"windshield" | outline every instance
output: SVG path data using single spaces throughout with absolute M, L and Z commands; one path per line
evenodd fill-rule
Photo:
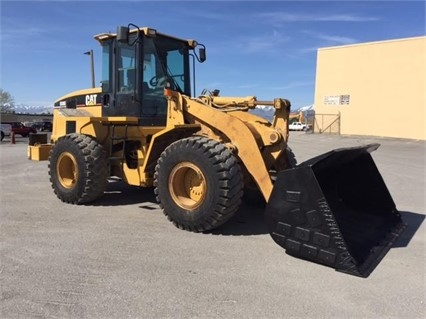
M 158 35 L 154 38 L 145 38 L 143 48 L 144 48 L 143 71 L 143 75 L 144 87 L 151 90 L 162 89 L 167 86 L 174 90 L 175 90 L 190 96 L 189 69 L 188 49 L 186 44 L 180 41 L 164 37 Z

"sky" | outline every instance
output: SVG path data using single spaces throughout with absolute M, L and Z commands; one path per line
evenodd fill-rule
M 186 39 L 194 39 L 207 47 L 207 61 L 196 65 L 196 80 L 197 96 L 204 89 L 212 90 L 219 89 L 222 96 L 255 96 L 260 100 L 271 100 L 277 97 L 288 98 L 292 103 L 292 110 L 314 102 L 316 61 L 318 48 L 413 37 L 426 35 L 425 1 L 228 1 L 18 1 L 0 1 L 0 62 L 0 87 L 12 95 L 16 104 L 35 106 L 50 106 L 58 98 L 75 90 L 91 87 L 90 56 L 83 53 L 93 49 L 95 62 L 95 81 L 99 84 L 101 72 L 100 45 L 92 38 L 96 34 L 116 31 L 116 26 L 132 24 L 154 28 L 163 33 Z

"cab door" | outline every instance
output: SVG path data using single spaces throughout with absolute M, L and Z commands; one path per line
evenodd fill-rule
M 117 42 L 116 57 L 117 72 L 116 72 L 115 105 L 115 116 L 131 116 L 140 117 L 140 113 L 141 105 L 139 96 L 140 92 L 138 87 L 137 52 L 137 46 L 130 46 L 127 44 Z
M 129 44 L 116 41 L 103 42 L 103 69 L 102 79 L 103 107 L 102 112 L 103 116 L 112 116 L 141 117 L 141 94 L 140 83 L 138 75 L 141 71 L 138 68 L 138 57 L 139 49 L 138 45 L 134 45 L 130 46 Z

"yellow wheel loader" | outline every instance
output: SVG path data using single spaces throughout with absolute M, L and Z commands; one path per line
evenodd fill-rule
M 291 255 L 332 267 L 340 271 L 364 277 L 368 276 L 389 249 L 404 227 L 403 221 L 369 153 L 379 146 L 371 145 L 355 148 L 335 150 L 296 166 L 293 155 L 287 145 L 290 101 L 278 97 L 272 101 L 258 101 L 255 96 L 241 97 L 222 97 L 217 90 L 194 97 L 195 81 L 191 79 L 196 63 L 206 61 L 206 47 L 193 40 L 185 40 L 163 34 L 151 28 L 141 28 L 129 23 L 128 27 L 118 27 L 116 34 L 106 33 L 96 35 L 95 39 L 101 44 L 103 64 L 101 87 L 73 92 L 58 99 L 54 106 L 53 129 L 50 143 L 29 145 L 29 158 L 35 160 L 47 160 L 51 185 L 60 201 L 72 204 L 85 204 L 96 200 L 103 195 L 110 177 L 118 177 L 130 185 L 141 187 L 154 187 L 156 198 L 168 219 L 179 228 L 195 232 L 209 231 L 225 223 L 238 211 L 244 192 L 261 194 L 266 204 L 265 218 L 271 237 Z M 275 109 L 274 119 L 270 122 L 249 112 L 258 105 L 269 105 Z

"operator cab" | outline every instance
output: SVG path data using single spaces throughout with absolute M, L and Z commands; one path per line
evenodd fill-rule
M 147 28 L 139 28 L 131 24 L 127 27 L 118 27 L 117 34 L 100 34 L 95 37 L 102 45 L 102 78 L 101 82 L 103 98 L 102 105 L 102 116 L 139 117 L 139 125 L 146 126 L 165 126 L 167 113 L 167 101 L 164 95 L 164 88 L 168 88 L 191 97 L 190 66 L 190 55 L 196 57 L 202 63 L 205 59 L 205 49 L 203 45 L 198 54 L 190 54 L 190 50 L 194 50 L 198 44 L 192 40 L 184 40 L 162 34 L 153 29 Z M 130 30 L 130 26 L 137 28 Z

